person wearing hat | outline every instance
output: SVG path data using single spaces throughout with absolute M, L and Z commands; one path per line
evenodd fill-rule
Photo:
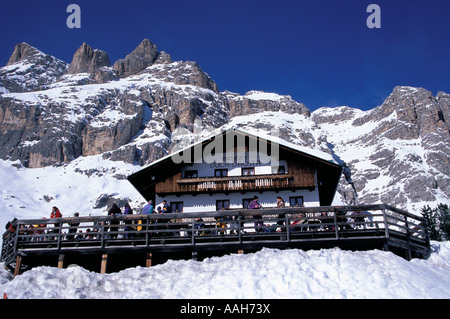
M 67 240 L 73 240 L 77 231 L 77 228 L 80 224 L 78 220 L 74 220 L 68 223 L 68 224 L 70 227 L 68 231 Z M 74 217 L 77 218 L 79 217 L 79 213 L 77 211 L 75 214 L 74 212 Z
M 262 216 L 260 215 L 254 215 L 253 217 L 254 221 L 255 231 L 259 233 L 259 232 L 263 232 L 263 229 L 261 228 L 263 225 Z M 260 209 L 262 208 L 261 204 L 258 203 L 258 198 L 256 195 L 252 198 L 254 199 L 249 203 L 248 208 L 249 209 Z
M 280 196 L 277 196 L 276 201 L 277 199 L 277 208 L 285 208 L 285 203 L 284 199 Z M 284 214 L 279 214 L 278 217 L 277 225 L 282 226 L 284 225 L 285 224 L 285 220 L 286 214 L 282 213 Z M 286 230 L 285 227 L 282 227 L 281 230 L 281 231 L 285 231 Z
M 153 202 L 154 201 L 150 200 L 147 205 L 146 204 L 143 208 L 142 214 L 152 214 L 154 210 L 153 203 Z

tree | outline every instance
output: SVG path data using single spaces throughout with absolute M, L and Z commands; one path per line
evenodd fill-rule
M 436 217 L 435 210 L 432 210 L 430 206 L 426 205 L 421 209 L 422 213 L 422 216 L 426 219 L 427 223 L 427 230 L 431 240 L 435 240 L 440 241 L 442 240 L 438 228 L 438 222 Z
M 439 222 L 439 227 L 441 232 L 444 239 L 445 240 L 450 240 L 450 212 L 449 208 L 447 204 L 442 204 L 442 203 L 437 206 L 437 207 Z
M 450 212 L 449 208 L 447 204 L 440 203 L 435 209 L 431 209 L 429 205 L 425 206 L 421 209 L 422 215 L 427 221 L 427 229 L 431 240 L 441 241 L 446 240 L 450 240 Z

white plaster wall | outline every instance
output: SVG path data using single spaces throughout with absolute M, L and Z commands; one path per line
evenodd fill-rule
M 305 207 L 309 207 L 320 206 L 319 198 L 317 188 L 313 191 L 305 190 L 295 190 L 297 191 L 288 190 L 276 192 L 274 191 L 264 192 L 261 194 L 258 192 L 248 192 L 244 194 L 240 192 L 225 194 L 226 193 L 200 194 L 195 196 L 191 194 L 184 194 L 179 196 L 175 195 L 169 195 L 162 197 L 156 196 L 156 206 L 160 205 L 164 198 L 169 204 L 172 202 L 183 202 L 183 212 L 208 212 L 216 210 L 216 200 L 230 200 L 230 209 L 243 209 L 242 205 L 243 199 L 252 199 L 255 195 L 259 197 L 259 202 L 262 206 L 267 208 L 272 207 L 276 207 L 276 197 L 280 196 L 286 201 L 286 207 L 289 207 L 289 198 L 295 196 L 303 196 Z

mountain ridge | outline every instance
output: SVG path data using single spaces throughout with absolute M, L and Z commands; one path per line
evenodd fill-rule
M 290 96 L 258 91 L 250 91 L 243 95 L 227 91 L 220 91 L 213 79 L 194 61 L 173 61 L 168 53 L 158 51 L 149 39 L 144 39 L 130 54 L 111 65 L 106 52 L 92 48 L 83 42 L 69 65 L 26 44 L 17 45 L 8 64 L 0 70 L 0 159 L 12 161 L 20 160 L 24 167 L 41 168 L 54 165 L 64 167 L 76 159 L 91 156 L 101 156 L 102 160 L 128 163 L 138 168 L 168 154 L 180 143 L 188 144 L 216 130 L 234 126 L 253 130 L 277 131 L 280 137 L 287 141 L 331 154 L 349 173 L 343 176 L 338 190 L 339 201 L 349 204 L 383 202 L 403 208 L 416 208 L 425 203 L 450 202 L 450 177 L 450 94 L 441 91 L 435 96 L 424 88 L 397 86 L 381 105 L 366 111 L 345 106 L 333 108 L 323 107 L 312 112 L 303 104 L 293 100 Z M 45 64 L 47 72 L 41 72 Z

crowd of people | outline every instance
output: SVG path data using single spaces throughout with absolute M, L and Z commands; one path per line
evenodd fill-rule
M 120 233 L 122 238 L 132 239 L 138 236 L 140 231 L 146 231 L 148 227 L 157 233 L 174 234 L 170 230 L 171 219 L 160 216 L 148 220 L 144 219 L 126 219 L 122 221 L 116 218 L 106 221 L 96 221 L 91 229 L 84 226 L 85 232 L 79 229 L 80 224 L 78 211 L 73 216 L 75 218 L 68 222 L 67 226 L 60 223 L 53 223 L 54 227 L 47 227 L 47 224 L 25 226 L 20 224 L 19 234 L 36 235 L 37 240 L 53 240 L 60 236 L 64 240 L 98 239 L 101 235 L 100 233 L 103 226 L 103 235 L 113 239 L 118 238 Z M 291 220 L 286 219 L 285 213 L 278 214 L 275 224 L 265 225 L 263 217 L 258 213 L 253 213 L 254 231 L 258 233 L 281 231 L 285 232 L 287 228 L 291 231 L 303 230 L 305 224 L 308 220 L 304 214 L 298 214 L 298 218 Z M 188 235 L 193 229 L 198 234 L 205 234 L 205 228 L 210 228 L 214 224 L 215 234 L 224 234 L 228 230 L 230 234 L 237 233 L 239 226 L 243 227 L 242 220 L 237 216 L 220 216 L 215 218 L 215 224 L 209 222 L 207 227 L 202 218 L 197 218 L 192 228 L 188 227 Z M 143 208 L 139 215 L 163 215 L 171 212 L 171 208 L 165 199 L 156 209 L 151 199 Z M 107 212 L 107 216 L 133 215 L 134 211 L 127 202 L 124 206 L 123 211 L 115 202 Z M 334 230 L 333 225 L 334 219 L 325 212 L 320 215 L 319 222 L 325 226 L 315 225 L 320 226 L 320 230 Z M 258 196 L 254 196 L 246 208 L 250 210 L 257 210 L 263 208 L 259 201 Z M 358 222 L 363 222 L 365 217 L 371 217 L 365 212 L 357 212 L 352 214 L 353 219 Z M 50 214 L 50 219 L 59 218 L 64 217 L 59 209 L 54 205 Z M 285 201 L 279 195 L 276 199 L 276 208 L 286 208 Z M 7 226 L 11 232 L 15 231 L 12 224 Z M 343 215 L 340 221 L 346 219 Z M 33 235 L 28 238 L 33 241 Z M 47 236 L 40 236 L 43 234 Z

